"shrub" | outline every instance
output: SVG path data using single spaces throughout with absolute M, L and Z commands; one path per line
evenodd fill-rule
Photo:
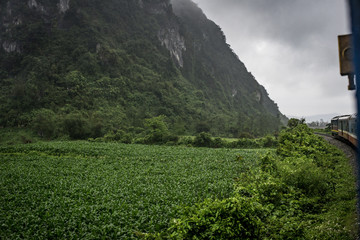
M 212 139 L 210 134 L 205 132 L 202 132 L 196 136 L 193 142 L 194 146 L 199 147 L 211 147 L 212 143 Z
M 90 133 L 88 123 L 81 113 L 80 113 L 74 112 L 76 113 L 71 113 L 65 116 L 64 121 L 63 123 L 65 132 L 69 135 L 71 139 L 86 139 L 89 137 Z
M 254 136 L 251 134 L 247 132 L 243 132 L 239 134 L 238 138 L 243 138 L 254 139 Z
M 104 134 L 104 132 L 103 119 L 96 117 L 93 116 L 93 117 L 88 120 L 89 131 L 90 136 L 94 138 L 102 137 Z
M 305 119 L 304 118 L 300 119 L 292 118 L 288 121 L 288 127 L 293 128 L 299 125 L 299 124 L 303 124 L 305 123 Z
M 58 130 L 57 120 L 57 116 L 56 115 L 52 110 L 48 109 L 40 109 L 33 112 L 32 124 L 31 124 L 33 129 L 34 129 L 39 136 L 49 139 L 53 138 Z
M 325 201 L 327 195 L 333 188 L 332 177 L 330 173 L 327 169 L 323 169 L 319 167 L 310 159 L 305 157 L 299 158 L 300 157 L 294 158 L 288 157 L 278 164 L 279 168 L 279 172 L 284 181 L 288 186 L 292 186 L 298 188 L 303 193 L 307 196 L 312 197 L 318 197 Z
M 276 147 L 278 142 L 277 141 L 275 137 L 274 136 L 266 135 L 268 136 L 264 136 L 266 137 L 262 139 L 262 146 L 265 147 Z
M 132 141 L 132 137 L 131 134 L 127 133 L 123 134 L 120 140 L 122 143 L 131 144 L 133 140 Z
M 242 138 L 237 141 L 233 143 L 233 146 L 237 148 L 260 148 L 261 146 L 259 142 L 255 139 Z
M 225 146 L 225 142 L 219 137 L 218 137 L 214 139 L 213 139 L 211 143 L 211 147 L 216 148 L 221 148 Z
M 173 221 L 169 229 L 170 234 L 168 239 L 222 239 L 226 240 L 231 239 L 258 239 L 262 226 L 261 217 L 265 215 L 265 210 L 256 200 L 238 196 L 220 200 L 214 200 L 208 199 L 203 202 L 192 207 L 188 207 L 183 210 L 183 216 L 180 218 Z
M 161 115 L 162 116 L 155 117 L 148 119 L 145 120 L 145 124 L 146 132 L 144 139 L 144 142 L 148 144 L 163 143 L 167 142 L 168 139 L 170 135 L 167 125 L 165 122 L 165 116 Z
M 178 143 L 179 145 L 192 146 L 193 144 L 193 138 L 188 136 L 183 136 L 179 138 L 179 142 Z
M 103 140 L 107 142 L 116 141 L 116 135 L 111 131 L 107 133 L 106 133 L 103 138 Z

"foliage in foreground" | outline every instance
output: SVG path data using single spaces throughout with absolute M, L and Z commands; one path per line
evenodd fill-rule
M 253 168 L 242 173 L 238 179 L 233 196 L 223 200 L 207 200 L 196 205 L 184 208 L 181 217 L 174 220 L 166 231 L 156 234 L 142 234 L 145 239 L 335 239 L 355 239 L 355 192 L 354 179 L 347 159 L 340 151 L 312 133 L 313 132 L 302 123 L 281 133 L 277 154 L 268 154 L 261 159 L 258 168 Z
M 245 150 L 194 148 L 163 146 L 150 146 L 137 144 L 101 143 L 82 141 L 64 141 L 62 142 L 39 142 L 31 144 L 0 146 L 0 239 L 135 239 L 134 231 L 149 232 L 160 231 L 168 227 L 169 219 L 177 217 L 177 206 L 195 204 L 207 198 L 228 198 L 233 190 L 233 179 L 242 171 L 254 167 L 256 156 L 272 150 Z M 240 153 L 244 158 L 240 161 L 233 157 Z

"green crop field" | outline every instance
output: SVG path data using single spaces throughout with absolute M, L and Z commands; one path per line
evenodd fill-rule
M 155 232 L 167 227 L 170 221 L 177 216 L 177 209 L 182 206 L 190 206 L 207 198 L 226 198 L 232 193 L 234 180 L 239 174 L 257 164 L 257 159 L 270 150 L 241 150 L 132 145 L 113 143 L 94 143 L 81 141 L 77 142 L 42 142 L 25 145 L 1 146 L 0 151 L 0 233 L 2 239 L 13 239 L 96 238 L 104 237 L 110 239 L 116 238 L 127 239 L 136 238 L 133 232 Z

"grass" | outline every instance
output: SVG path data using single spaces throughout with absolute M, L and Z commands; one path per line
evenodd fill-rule
M 180 206 L 189 206 L 208 198 L 226 198 L 232 193 L 234 180 L 240 173 L 256 165 L 258 157 L 271 150 L 251 150 L 217 149 L 137 145 L 129 145 L 114 143 L 92 143 L 84 141 L 40 142 L 24 145 L 0 146 L 0 235 L 3 239 L 52 238 L 106 238 L 131 239 L 135 238 L 134 232 L 157 232 L 168 226 L 170 220 L 176 217 Z

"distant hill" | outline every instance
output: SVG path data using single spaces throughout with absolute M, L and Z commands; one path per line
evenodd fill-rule
M 322 114 L 309 116 L 305 117 L 306 121 L 307 122 L 309 123 L 323 120 L 325 122 L 330 122 L 333 117 L 340 115 L 340 114 L 333 113 L 331 114 Z
M 342 114 L 335 113 L 332 113 L 328 114 L 322 114 L 306 116 L 298 117 L 300 116 L 287 116 L 290 118 L 305 118 L 305 122 L 308 123 L 315 122 L 323 120 L 325 122 L 330 122 L 333 117 L 341 115 Z
M 79 132 L 74 138 L 97 137 L 114 130 L 136 131 L 143 127 L 144 119 L 165 114 L 170 130 L 178 134 L 191 134 L 202 131 L 208 131 L 214 135 L 237 136 L 245 131 L 255 135 L 262 135 L 277 131 L 286 117 L 281 114 L 277 106 L 269 97 L 264 87 L 259 84 L 230 48 L 221 29 L 214 22 L 210 21 L 196 5 L 189 0 L 178 0 L 171 2 L 166 0 L 28 0 L 0 1 L 0 127 L 47 125 L 52 129 L 65 133 Z

